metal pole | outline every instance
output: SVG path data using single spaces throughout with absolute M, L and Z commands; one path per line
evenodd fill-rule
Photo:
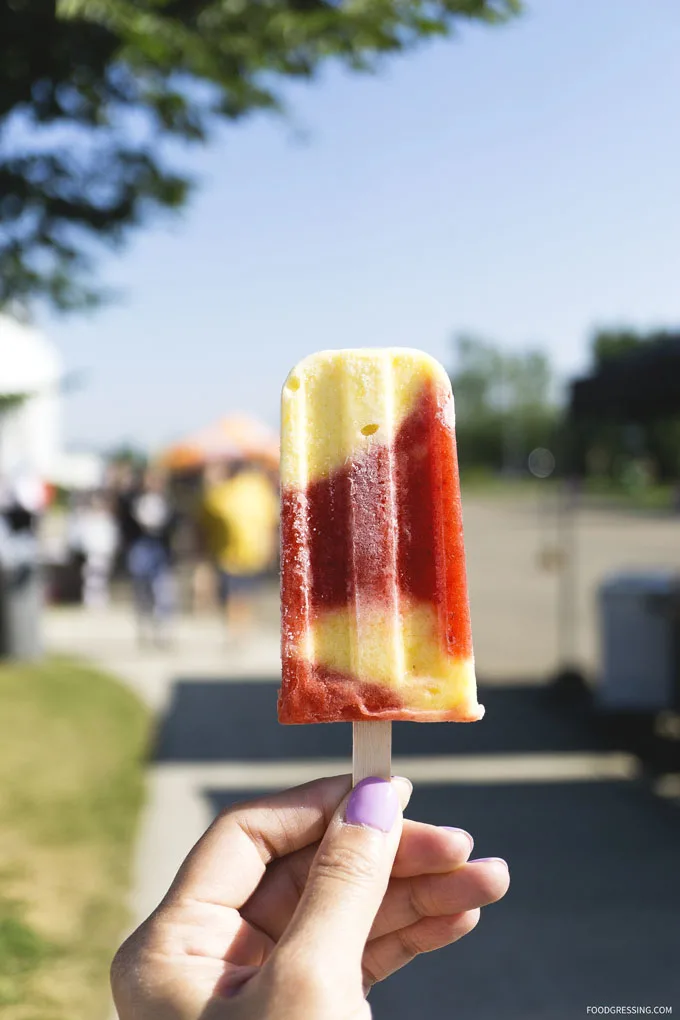
M 578 630 L 577 617 L 578 601 L 577 582 L 578 578 L 576 520 L 577 516 L 577 495 L 575 479 L 565 478 L 562 482 L 558 496 L 557 517 L 558 544 L 560 551 L 560 566 L 557 599 L 557 615 L 558 674 L 562 676 L 579 672 L 578 667 Z

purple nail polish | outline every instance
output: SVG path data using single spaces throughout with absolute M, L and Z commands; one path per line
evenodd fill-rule
M 471 834 L 462 828 L 450 826 L 440 826 L 442 829 L 453 832 L 462 834 L 469 840 L 470 844 L 470 850 L 472 850 L 474 846 L 474 840 Z
M 390 831 L 396 820 L 400 809 L 399 800 L 396 792 L 389 781 L 379 778 L 369 777 L 358 783 L 351 793 L 345 810 L 345 822 L 349 824 L 366 826 L 386 832 Z
M 508 869 L 508 864 L 504 859 L 496 857 L 489 857 L 485 858 L 475 859 L 468 862 L 469 864 L 480 863 L 489 863 L 494 862 L 503 864 Z

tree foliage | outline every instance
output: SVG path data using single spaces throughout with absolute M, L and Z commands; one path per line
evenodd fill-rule
M 582 424 L 579 428 L 577 447 L 578 464 L 582 472 L 616 481 L 624 480 L 633 473 L 631 467 L 637 465 L 649 480 L 676 481 L 680 473 L 680 421 L 679 417 L 665 416 L 652 421 L 636 424 L 624 421 L 599 421 Z M 591 336 L 591 353 L 595 369 L 606 368 L 607 364 L 627 355 L 632 350 L 676 336 L 674 332 L 663 330 L 643 332 L 628 327 L 599 329 Z
M 646 332 L 642 332 L 629 328 L 604 328 L 594 332 L 591 339 L 591 351 L 596 370 L 607 363 L 647 344 L 662 341 L 674 337 L 677 333 L 665 330 L 657 330 Z
M 548 357 L 543 351 L 505 352 L 493 343 L 471 335 L 461 335 L 455 339 L 456 356 L 455 379 L 457 391 L 457 407 L 459 415 L 465 418 L 472 418 L 506 410 L 514 414 L 524 415 L 538 409 L 542 410 L 551 403 L 552 371 Z
M 452 375 L 455 397 L 460 462 L 463 468 L 477 467 L 521 473 L 526 467 L 528 455 L 536 447 L 553 445 L 556 433 L 557 413 L 552 399 L 553 372 L 547 355 L 543 351 L 505 352 L 494 343 L 469 335 L 462 335 L 455 340 L 455 367 Z
M 56 0 L 5 0 L 0 6 L 0 302 L 44 297 L 62 309 L 89 303 L 98 297 L 91 287 L 92 237 L 116 243 L 155 208 L 178 208 L 185 201 L 191 182 L 164 154 L 164 139 L 205 143 L 215 123 L 281 107 L 279 85 L 284 78 L 310 78 L 331 58 L 358 72 L 372 69 L 380 57 L 409 49 L 424 38 L 450 33 L 463 19 L 495 23 L 517 13 L 521 0 Z
M 596 369 L 604 365 L 604 364 L 625 354 L 641 345 L 644 341 L 643 337 L 634 330 L 623 328 L 621 329 L 602 329 L 595 332 L 591 341 L 592 355 Z

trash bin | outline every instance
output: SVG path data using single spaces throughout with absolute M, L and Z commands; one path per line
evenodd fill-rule
M 7 514 L 0 514 L 0 657 L 22 660 L 38 659 L 42 653 L 41 636 L 41 620 L 43 604 L 43 588 L 38 555 L 38 543 L 33 531 L 32 522 Z
M 680 576 L 670 570 L 641 573 L 623 573 L 611 576 L 604 581 L 599 590 L 602 665 L 601 678 L 596 690 L 596 699 L 601 707 L 614 711 L 654 712 L 678 708 L 680 664 Z

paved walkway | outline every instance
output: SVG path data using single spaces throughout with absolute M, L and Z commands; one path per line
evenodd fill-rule
M 513 864 L 513 889 L 504 904 L 488 909 L 477 932 L 452 949 L 425 957 L 372 993 L 375 1020 L 536 1018 L 540 1020 L 569 1020 L 586 1015 L 586 1005 L 670 1004 L 680 1013 L 680 869 L 680 811 L 675 803 L 654 796 L 640 774 L 640 762 L 578 704 L 561 700 L 543 687 L 506 682 L 481 689 L 488 716 L 478 727 L 395 725 L 395 768 L 417 782 L 410 813 L 433 823 L 460 825 L 475 833 L 477 856 L 502 855 Z M 95 616 L 65 610 L 50 614 L 47 635 L 52 648 L 89 657 L 126 680 L 158 713 L 159 722 L 149 770 L 149 797 L 138 849 L 133 909 L 139 919 L 158 903 L 181 859 L 218 809 L 244 797 L 349 768 L 350 738 L 348 726 L 279 727 L 275 715 L 279 639 L 274 620 L 259 628 L 241 648 L 225 650 L 217 621 L 181 620 L 173 652 L 139 654 L 127 613 L 118 610 Z

